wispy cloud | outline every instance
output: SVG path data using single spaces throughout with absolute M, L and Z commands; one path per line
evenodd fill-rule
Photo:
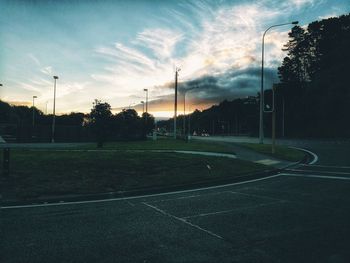
M 34 54 L 30 53 L 27 54 L 30 59 L 37 65 L 35 66 L 41 66 L 41 64 L 39 60 Z
M 57 93 L 59 109 L 89 111 L 93 99 L 97 98 L 108 101 L 115 108 L 126 106 L 144 99 L 143 88 L 149 88 L 152 108 L 169 112 L 172 108 L 174 80 L 174 66 L 180 67 L 181 71 L 179 76 L 180 88 L 190 88 L 193 83 L 200 87 L 195 96 L 188 96 L 192 100 L 196 100 L 196 104 L 214 103 L 239 96 L 255 95 L 259 85 L 259 70 L 261 55 L 261 36 L 265 29 L 272 24 L 287 22 L 292 18 L 298 20 L 300 14 L 310 18 L 307 22 L 300 19 L 303 25 L 315 19 L 341 14 L 347 1 L 315 0 L 290 0 L 286 1 L 268 0 L 223 0 L 217 1 L 198 0 L 194 1 L 162 1 L 161 5 L 151 2 L 144 5 L 142 1 L 131 8 L 128 4 L 119 5 L 111 1 L 104 1 L 100 4 L 90 1 L 72 5 L 68 3 L 57 5 L 61 16 L 37 16 L 44 13 L 42 8 L 52 9 L 43 2 L 24 13 L 18 9 L 16 15 L 8 16 L 3 28 L 5 48 L 0 51 L 7 58 L 5 72 L 12 74 L 6 82 L 14 87 L 10 100 L 22 101 L 34 95 L 39 96 L 38 101 L 51 101 L 53 93 L 53 75 L 59 74 Z M 266 86 L 277 80 L 276 69 L 285 54 L 281 49 L 287 40 L 290 27 L 286 27 L 270 30 L 266 37 Z M 55 32 L 56 41 L 52 41 L 52 32 Z M 10 93 L 3 94 L 2 98 L 8 98 Z M 126 19 L 130 19 L 130 23 L 124 23 Z M 27 24 L 23 21 L 33 21 Z
M 183 83 L 196 79 L 201 79 L 206 76 L 213 76 L 219 81 L 215 76 L 222 76 L 227 72 L 234 70 L 243 74 L 242 70 L 248 69 L 242 77 L 230 76 L 236 81 L 231 81 L 229 86 L 226 80 L 221 80 L 222 85 L 212 85 L 212 89 L 207 88 L 204 92 L 212 102 L 214 98 L 210 93 L 223 94 L 214 89 L 226 89 L 226 95 L 232 96 L 231 89 L 238 88 L 249 85 L 251 94 L 255 93 L 257 85 L 248 79 L 256 79 L 249 74 L 258 74 L 254 71 L 249 71 L 249 68 L 257 68 L 260 58 L 260 41 L 262 30 L 260 26 L 267 19 L 273 19 L 281 15 L 279 10 L 265 7 L 261 2 L 250 4 L 243 4 L 214 9 L 205 2 L 197 2 L 197 4 L 181 4 L 192 14 L 191 19 L 175 10 L 170 11 L 180 23 L 193 32 L 195 28 L 199 33 L 194 37 L 185 31 L 181 32 L 178 26 L 166 28 L 148 28 L 137 34 L 132 42 L 127 45 L 118 43 L 113 47 L 100 47 L 95 50 L 107 60 L 114 60 L 114 65 L 105 67 L 104 72 L 93 74 L 94 79 L 108 82 L 116 87 L 125 88 L 126 84 L 129 91 L 138 93 L 145 87 L 153 89 L 155 85 L 164 89 L 158 89 L 160 96 L 166 96 L 170 92 L 168 83 L 173 77 L 173 71 L 174 65 L 181 67 L 180 78 Z M 274 32 L 268 37 L 266 43 L 270 58 L 274 61 L 282 57 L 282 46 L 286 39 L 286 32 L 280 33 Z M 235 92 L 235 97 L 243 92 Z M 248 94 L 246 89 L 243 93 Z M 244 79 L 246 84 L 242 84 Z

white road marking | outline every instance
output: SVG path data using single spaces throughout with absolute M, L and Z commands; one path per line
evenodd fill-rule
M 303 151 L 308 153 L 313 156 L 313 160 L 308 164 L 315 164 L 318 160 L 318 156 L 314 153 L 310 151 L 303 148 L 300 148 L 291 146 L 288 148 L 291 148 Z
M 350 182 L 350 177 L 346 177 L 332 176 L 313 175 L 311 174 L 296 174 L 284 173 L 279 174 L 282 175 L 298 177 L 304 177 L 315 178 L 326 179 L 343 180 L 349 180 Z
M 268 206 L 274 204 L 288 202 L 283 200 L 281 201 L 277 201 L 273 202 L 263 203 L 258 205 L 248 206 L 241 207 L 232 209 L 219 211 L 207 213 L 205 213 L 189 216 L 183 218 L 186 219 L 195 218 L 198 217 L 203 217 L 208 216 L 221 214 L 228 213 L 240 210 L 250 209 L 257 208 L 265 206 Z
M 350 166 L 337 166 L 321 165 L 314 165 L 302 164 L 302 166 L 313 167 L 328 168 L 333 168 L 338 169 L 336 168 L 343 169 L 350 169 Z
M 202 197 L 204 195 L 191 195 L 189 196 L 185 196 L 174 198 L 170 198 L 158 200 L 150 201 L 152 203 L 166 202 L 171 201 L 181 200 L 185 199 L 189 199 L 198 197 Z M 217 195 L 225 193 L 229 193 L 231 191 L 220 191 L 222 192 L 217 192 L 205 194 L 205 196 L 212 195 Z
M 1 209 L 16 209 L 25 208 L 46 207 L 51 206 L 74 205 L 81 204 L 98 203 L 118 201 L 138 199 L 144 198 L 161 196 L 177 194 L 187 193 L 223 188 L 238 185 L 255 182 L 261 181 L 273 178 L 280 177 L 282 174 L 277 174 L 275 175 L 269 176 L 261 178 L 244 181 L 240 182 L 221 185 L 208 187 L 199 188 L 187 190 L 169 192 L 156 194 L 144 195 L 128 197 L 124 197 L 107 199 L 94 200 L 84 201 L 76 201 L 68 202 L 39 204 L 25 205 L 2 206 Z
M 243 195 L 247 196 L 254 197 L 262 199 L 269 199 L 279 201 L 287 201 L 282 199 L 276 198 L 274 198 L 266 196 L 259 195 L 246 193 L 238 192 L 234 191 L 230 191 L 231 193 L 236 194 Z
M 145 202 L 141 202 L 145 205 L 155 210 L 160 213 L 169 217 L 175 219 L 192 227 L 202 231 L 214 237 L 221 239 L 223 239 L 224 238 L 214 233 L 199 226 L 187 221 L 186 219 L 175 216 L 155 206 L 153 206 Z
M 319 173 L 332 174 L 337 174 L 350 175 L 350 172 L 344 172 L 328 171 L 324 171 L 316 170 L 318 171 L 313 170 L 309 170 L 295 169 L 287 169 L 287 171 L 300 172 L 311 172 L 315 173 L 315 172 Z
M 280 161 L 268 159 L 262 159 L 264 160 L 255 161 L 255 163 L 257 163 L 267 165 L 272 165 L 280 163 Z

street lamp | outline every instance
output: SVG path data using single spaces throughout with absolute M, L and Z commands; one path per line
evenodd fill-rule
M 264 103 L 264 39 L 266 34 L 271 28 L 288 25 L 296 25 L 300 22 L 296 21 L 291 22 L 287 23 L 273 25 L 266 29 L 264 33 L 263 32 L 262 43 L 262 57 L 261 76 L 261 82 L 260 101 L 260 112 L 259 131 L 259 140 L 260 144 L 263 144 L 264 137 L 263 124 Z
M 32 116 L 33 114 L 32 119 L 32 126 L 34 129 L 35 123 L 35 109 L 34 111 L 35 106 L 35 102 L 34 101 L 36 97 L 37 99 L 37 96 L 33 96 L 33 105 L 32 109 L 33 107 L 32 112 Z
M 54 80 L 54 95 L 53 110 L 53 114 L 52 129 L 52 135 L 51 142 L 54 143 L 55 141 L 54 142 L 55 132 L 55 107 L 56 91 L 56 82 L 58 78 L 58 76 L 53 76 Z

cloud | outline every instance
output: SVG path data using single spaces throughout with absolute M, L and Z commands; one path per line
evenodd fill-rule
M 34 54 L 30 53 L 27 54 L 30 59 L 38 66 L 41 66 L 41 64 L 39 60 Z
M 53 75 L 52 71 L 52 67 L 51 66 L 47 66 L 47 67 L 42 68 L 40 71 L 46 75 L 51 76 Z
M 138 34 L 136 38 L 135 44 L 140 46 L 149 48 L 153 53 L 154 57 L 159 60 L 164 60 L 171 59 L 173 54 L 174 49 L 176 45 L 182 38 L 182 33 L 172 31 L 158 28 L 156 29 L 147 29 Z
M 180 113 L 182 109 L 184 92 L 186 92 L 187 110 L 190 106 L 192 110 L 196 108 L 202 109 L 218 103 L 225 99 L 230 100 L 238 98 L 257 95 L 260 88 L 260 77 L 261 67 L 249 67 L 241 70 L 229 70 L 216 76 L 208 75 L 188 81 L 180 82 L 178 86 L 178 101 Z M 174 90 L 169 94 L 152 97 L 150 104 L 150 109 L 152 113 L 155 111 L 157 116 L 162 116 L 159 112 L 163 112 L 170 116 L 173 114 L 174 94 Z M 265 68 L 265 89 L 270 89 L 272 86 L 278 79 L 276 72 L 274 68 Z M 142 104 L 138 104 L 132 107 L 139 111 L 142 111 Z M 123 107 L 118 108 L 122 109 Z
M 231 99 L 241 96 L 254 95 L 258 92 L 260 83 L 261 37 L 265 29 L 273 23 L 287 22 L 292 14 L 313 8 L 323 1 L 309 0 L 291 0 L 287 1 L 265 0 L 243 1 L 199 1 L 175 1 L 170 4 L 166 3 L 154 15 L 142 21 L 148 21 L 143 25 L 120 28 L 114 32 L 105 22 L 96 26 L 99 30 L 100 37 L 92 39 L 84 38 L 85 34 L 78 34 L 82 38 L 74 42 L 74 36 L 69 36 L 69 45 L 65 43 L 53 47 L 65 53 L 60 60 L 56 57 L 49 59 L 41 54 L 40 59 L 33 53 L 26 53 L 31 60 L 37 66 L 35 74 L 28 74 L 30 80 L 23 80 L 19 85 L 28 99 L 32 93 L 37 93 L 41 100 L 51 100 L 54 71 L 60 72 L 57 93 L 59 104 L 66 109 L 88 110 L 93 99 L 98 98 L 110 102 L 113 107 L 118 108 L 143 100 L 143 88 L 149 88 L 152 108 L 158 108 L 168 112 L 172 109 L 174 82 L 174 66 L 180 67 L 181 71 L 179 75 L 180 89 L 190 88 L 194 85 L 201 86 L 196 93 L 188 93 L 189 98 L 201 105 L 218 102 L 224 99 Z M 270 30 L 266 37 L 266 86 L 277 80 L 276 69 L 285 54 L 280 50 L 288 37 L 288 26 Z M 81 43 L 84 41 L 90 44 L 84 47 Z M 113 35 L 120 30 L 121 34 Z M 77 63 L 67 65 L 72 61 Z M 19 97 L 15 100 L 24 100 Z M 134 20 L 132 24 L 138 24 Z M 81 49 L 82 52 L 74 52 Z M 74 49 L 69 47 L 73 44 Z
M 162 100 L 156 99 L 152 103 L 163 102 L 173 88 L 174 66 L 179 66 L 181 70 L 179 77 L 182 86 L 187 88 L 194 83 L 200 86 L 200 91 L 197 98 L 208 102 L 217 102 L 225 98 L 236 98 L 240 96 L 255 95 L 259 89 L 261 46 L 261 36 L 264 29 L 264 21 L 269 21 L 282 16 L 280 9 L 265 5 L 268 1 L 259 1 L 252 3 L 246 3 L 222 7 L 214 7 L 203 0 L 193 3 L 187 3 L 181 2 L 180 7 L 185 10 L 172 9 L 168 11 L 170 16 L 165 22 L 170 21 L 174 24 L 174 20 L 178 22 L 175 26 L 167 26 L 156 28 L 147 28 L 137 34 L 134 40 L 127 44 L 117 43 L 113 46 L 106 46 L 98 47 L 95 51 L 107 60 L 112 61 L 112 65 L 106 66 L 102 72 L 91 75 L 94 79 L 111 84 L 124 95 L 130 94 L 127 105 L 133 102 L 132 95 L 140 94 L 143 88 L 149 88 L 151 92 L 155 89 Z M 284 55 L 281 50 L 288 37 L 287 32 L 271 31 L 266 37 L 266 67 L 277 67 L 276 62 L 281 60 Z M 298 1 L 294 0 L 281 6 L 285 9 L 313 4 L 311 0 Z M 266 80 L 277 81 L 276 70 L 266 69 L 267 74 L 273 74 Z M 185 16 L 186 12 L 191 14 L 191 17 Z

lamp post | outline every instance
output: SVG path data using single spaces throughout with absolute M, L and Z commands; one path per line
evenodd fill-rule
M 54 97 L 53 108 L 53 112 L 52 129 L 52 135 L 51 142 L 53 143 L 55 142 L 54 137 L 55 139 L 55 107 L 56 91 L 56 82 L 58 78 L 58 76 L 53 76 L 54 80 Z
M 263 144 L 264 137 L 263 124 L 264 103 L 264 39 L 266 34 L 271 28 L 288 25 L 297 25 L 298 23 L 298 21 L 295 21 L 287 23 L 273 25 L 266 29 L 264 33 L 263 32 L 262 43 L 262 56 L 261 75 L 261 82 L 260 101 L 260 110 L 259 129 L 259 140 L 260 144 Z
M 37 98 L 37 96 L 33 96 L 33 105 L 32 109 L 33 107 L 32 112 L 32 116 L 33 114 L 32 119 L 32 126 L 34 129 L 35 123 L 35 98 Z

